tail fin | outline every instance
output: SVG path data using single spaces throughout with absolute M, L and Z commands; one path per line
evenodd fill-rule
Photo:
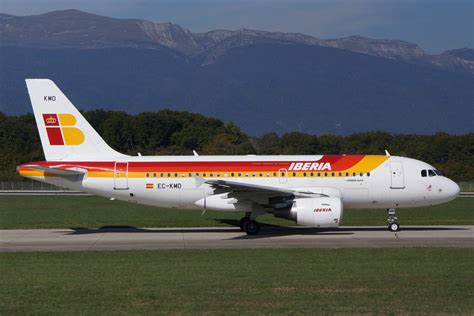
M 99 135 L 61 91 L 54 82 L 48 79 L 25 79 L 33 109 L 35 118 L 46 160 L 83 160 L 92 158 L 96 160 L 111 159 L 124 156 L 111 148 Z

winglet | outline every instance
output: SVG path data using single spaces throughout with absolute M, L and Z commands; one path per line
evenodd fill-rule
M 385 154 L 386 156 L 390 156 L 390 152 L 389 154 L 388 150 L 385 149 Z

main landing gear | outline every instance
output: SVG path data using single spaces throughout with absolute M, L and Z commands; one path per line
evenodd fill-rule
M 259 233 L 260 229 L 260 224 L 253 219 L 252 218 L 250 213 L 248 211 L 245 216 L 240 219 L 240 230 L 246 232 L 247 235 L 255 235 Z
M 388 216 L 387 220 L 389 224 L 388 225 L 388 229 L 393 232 L 396 232 L 400 230 L 400 227 L 398 223 L 397 222 L 398 218 L 396 216 L 396 209 L 391 208 L 387 210 Z

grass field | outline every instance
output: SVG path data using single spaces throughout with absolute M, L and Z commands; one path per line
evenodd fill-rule
M 200 211 L 155 208 L 117 201 L 111 201 L 103 198 L 88 196 L 0 196 L 0 229 L 29 228 L 97 227 L 112 225 L 122 225 L 142 227 L 168 227 L 219 226 L 238 225 L 237 220 L 243 215 L 238 213 L 208 212 L 201 216 Z M 401 209 L 396 212 L 402 225 L 427 225 L 474 224 L 474 198 L 459 198 L 449 203 L 444 205 L 411 209 Z M 343 225 L 386 225 L 386 210 L 346 210 L 344 214 Z M 269 214 L 258 218 L 262 223 L 280 225 L 293 225 L 291 221 L 275 218 Z
M 173 251 L 16 253 L 1 253 L 0 315 L 23 314 L 201 314 L 325 314 L 329 313 L 440 314 L 474 314 L 474 271 L 472 267 L 474 252 L 469 249 L 426 249 L 362 249 L 318 250 L 304 249 Z

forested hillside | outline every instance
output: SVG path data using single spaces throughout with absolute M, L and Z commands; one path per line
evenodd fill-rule
M 372 132 L 358 133 L 347 136 L 339 136 L 330 134 L 314 135 L 294 132 L 279 136 L 275 133 L 265 135 L 260 138 L 251 137 L 243 133 L 237 125 L 201 115 L 187 112 L 180 112 L 167 110 L 130 115 L 124 112 L 97 110 L 83 113 L 88 120 L 111 146 L 118 151 L 132 155 L 139 153 L 146 155 L 190 155 L 195 148 L 201 155 L 246 154 L 383 154 L 386 148 L 393 155 L 406 156 L 422 160 L 434 165 L 449 177 L 457 181 L 468 181 L 474 179 L 474 133 L 462 135 L 450 135 L 443 133 L 432 135 L 416 135 L 400 134 L 394 135 L 383 132 Z M 33 115 L 10 116 L 0 113 L 0 180 L 20 179 L 15 173 L 16 167 L 19 163 L 44 159 Z

